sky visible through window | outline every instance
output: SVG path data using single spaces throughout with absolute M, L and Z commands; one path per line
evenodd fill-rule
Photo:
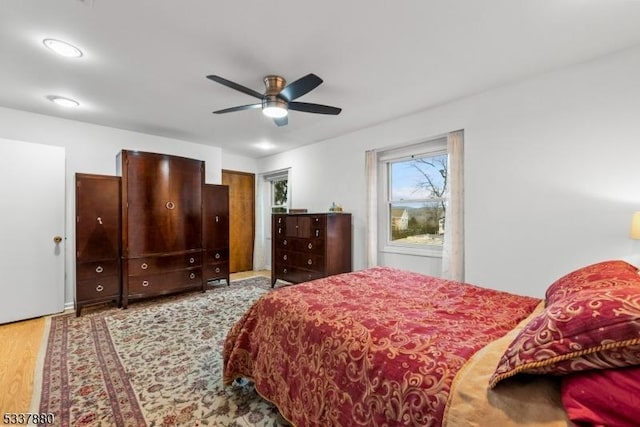
M 424 164 L 418 164 L 412 159 L 405 161 L 392 163 L 391 172 L 391 181 L 392 185 L 390 198 L 395 201 L 405 200 L 428 199 L 433 197 L 429 187 L 424 185 L 426 181 L 424 174 L 427 174 L 432 183 L 439 188 L 443 188 L 445 184 L 444 178 L 438 169 L 429 166 Z M 446 155 L 431 157 L 426 157 L 427 159 L 438 160 L 443 160 L 446 166 Z M 416 167 L 417 165 L 422 170 L 422 174 Z

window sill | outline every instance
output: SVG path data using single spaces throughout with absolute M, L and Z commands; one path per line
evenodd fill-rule
M 393 253 L 398 254 L 418 256 L 425 257 L 442 258 L 442 247 L 430 247 L 426 248 L 405 246 L 406 245 L 384 245 L 381 250 L 381 252 L 386 253 Z

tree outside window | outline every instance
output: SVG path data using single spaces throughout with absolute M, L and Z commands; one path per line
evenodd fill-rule
M 444 237 L 445 223 L 447 180 L 447 161 L 448 157 L 446 153 L 437 153 L 428 155 L 412 156 L 408 159 L 388 162 L 388 171 L 389 241 L 395 244 L 442 246 Z
M 271 181 L 271 185 L 272 189 L 271 193 L 272 205 L 272 213 L 282 213 L 287 212 L 288 190 L 288 179 L 281 179 L 277 180 Z

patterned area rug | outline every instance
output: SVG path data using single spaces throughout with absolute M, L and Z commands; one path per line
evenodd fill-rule
M 227 331 L 257 298 L 269 291 L 270 279 L 263 277 L 255 277 L 213 287 L 204 293 L 194 292 L 132 303 L 127 310 L 106 307 L 84 310 L 81 317 L 70 314 L 50 318 L 46 347 L 42 361 L 42 382 L 36 386 L 32 406 L 38 413 L 54 413 L 57 426 L 279 426 L 276 408 L 257 394 L 251 384 L 226 387 L 222 385 L 222 350 Z

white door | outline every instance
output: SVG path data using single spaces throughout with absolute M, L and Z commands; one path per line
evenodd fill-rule
M 4 139 L 0 139 L 0 324 L 64 311 L 65 217 L 65 148 Z

